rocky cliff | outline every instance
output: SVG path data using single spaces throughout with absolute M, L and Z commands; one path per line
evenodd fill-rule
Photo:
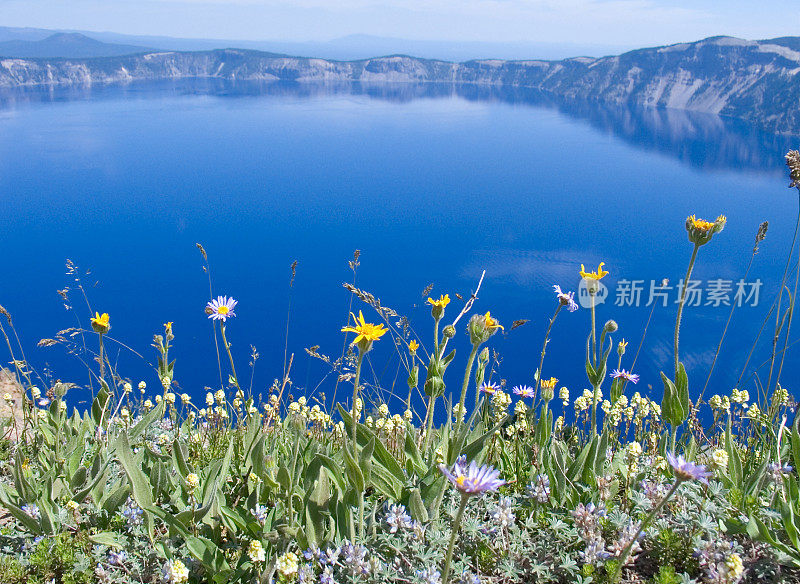
M 793 37 L 763 41 L 750 41 L 728 37 L 715 37 L 696 42 L 637 50 L 616 56 L 597 58 L 582 57 L 558 61 L 519 61 L 485 60 L 454 63 L 401 56 L 392 56 L 346 62 L 309 58 L 298 58 L 247 50 L 219 50 L 203 52 L 156 52 L 129 56 L 89 59 L 36 59 L 0 58 L 0 87 L 60 85 L 84 85 L 181 78 L 218 78 L 222 79 L 309 82 L 414 83 L 427 82 L 535 88 L 561 99 L 617 104 L 661 107 L 718 114 L 741 118 L 776 132 L 800 133 L 800 38 Z

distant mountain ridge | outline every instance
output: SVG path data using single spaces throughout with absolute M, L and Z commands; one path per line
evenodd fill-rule
M 10 40 L 0 43 L 0 56 L 27 58 L 86 58 L 120 56 L 153 51 L 152 47 L 105 43 L 78 33 L 56 33 L 41 40 Z
M 90 59 L 0 59 L 0 87 L 109 83 L 196 77 L 259 81 L 396 83 L 425 82 L 523 87 L 534 88 L 562 99 L 612 104 L 663 107 L 725 115 L 743 119 L 775 132 L 800 134 L 800 37 L 788 37 L 763 41 L 752 41 L 728 37 L 713 37 L 701 41 L 635 50 L 616 56 L 597 58 L 581 57 L 556 61 L 532 60 L 527 61 L 477 60 L 458 63 L 398 55 L 353 61 L 335 61 L 234 49 L 194 52 L 158 52 L 139 55 Z

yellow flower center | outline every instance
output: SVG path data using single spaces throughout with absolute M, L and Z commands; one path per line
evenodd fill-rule
M 456 478 L 456 482 L 459 487 L 463 487 L 464 485 L 464 483 L 467 477 L 464 475 L 462 475 Z
M 217 310 L 218 314 L 225 315 L 227 315 L 229 313 L 229 309 L 227 306 L 223 305 L 221 306 L 219 306 Z

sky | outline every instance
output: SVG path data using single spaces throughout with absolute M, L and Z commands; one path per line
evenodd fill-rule
M 0 0 L 0 26 L 70 29 L 193 38 L 257 40 L 324 41 L 352 34 L 363 34 L 420 40 L 507 42 L 575 43 L 605 45 L 650 46 L 688 41 L 722 34 L 752 39 L 800 35 L 800 4 L 795 0 L 376 0 Z

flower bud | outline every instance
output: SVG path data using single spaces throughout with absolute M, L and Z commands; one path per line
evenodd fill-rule
M 619 327 L 617 323 L 613 320 L 608 320 L 605 324 L 603 330 L 604 333 L 613 333 L 617 331 Z
M 473 345 L 479 345 L 485 342 L 500 329 L 504 328 L 488 312 L 484 315 L 476 314 L 471 317 L 467 327 L 470 338 Z
M 446 326 L 445 326 L 442 332 L 444 337 L 449 339 L 454 337 L 456 333 L 455 327 L 452 325 L 448 325 Z

